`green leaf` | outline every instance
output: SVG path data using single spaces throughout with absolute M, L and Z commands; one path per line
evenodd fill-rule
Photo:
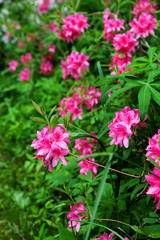
M 135 225 L 130 225 L 130 226 L 135 232 L 145 235 L 145 234 L 141 228 Z
M 148 53 L 149 59 L 151 63 L 152 63 L 155 52 L 157 48 L 155 47 L 151 47 L 150 49 L 149 47 Z
M 45 224 L 43 223 L 40 229 L 39 234 L 39 239 L 41 239 L 43 235 L 45 226 Z
M 71 116 L 71 114 L 70 109 L 63 119 L 65 127 L 68 128 L 70 122 Z
M 56 110 L 57 106 L 54 106 L 51 110 L 48 116 L 49 120 L 50 118 Z
M 58 114 L 54 115 L 53 115 L 50 120 L 50 127 L 51 129 L 54 128 L 54 127 L 57 122 L 58 118 Z
M 109 130 L 108 123 L 105 123 L 101 129 L 100 130 L 98 134 L 98 137 L 99 139 Z
M 146 234 L 150 236 L 151 234 L 155 234 L 156 233 L 159 237 L 160 235 L 160 225 L 158 224 L 153 224 L 155 225 L 145 226 L 144 225 L 143 229 L 145 233 Z
M 59 240 L 75 240 L 75 238 L 72 232 L 70 232 L 64 228 L 61 224 L 58 223 L 57 226 L 58 226 L 59 234 Z
M 97 63 L 97 66 L 100 78 L 101 80 L 104 76 L 103 73 L 100 62 L 99 60 Z
M 149 106 L 151 97 L 151 93 L 150 89 L 148 85 L 144 85 L 146 86 L 141 87 L 138 93 L 138 100 L 139 106 L 140 116 L 140 120 L 143 121 L 148 111 Z
M 158 61 L 156 60 L 160 59 L 160 52 L 158 52 L 156 57 L 154 58 L 153 62 Z
M 40 106 L 35 102 L 32 100 L 31 100 L 33 105 L 38 112 L 43 116 L 44 116 L 44 113 Z
M 152 159 L 145 155 L 153 165 L 159 169 L 160 169 L 160 166 Z
M 88 240 L 92 227 L 93 222 L 96 215 L 101 198 L 106 181 L 108 174 L 111 163 L 110 163 L 112 159 L 113 155 L 113 153 L 111 153 L 109 158 L 106 164 L 106 167 L 103 173 L 103 175 L 100 183 L 98 188 L 98 192 L 97 192 L 95 201 L 93 210 L 90 221 L 89 225 L 85 238 L 85 240 Z
M 105 85 L 102 90 L 101 99 L 102 104 L 103 104 L 107 101 L 108 97 L 108 85 Z
M 160 92 L 159 92 L 150 86 L 150 89 L 152 93 L 152 96 L 155 102 L 159 105 L 160 105 Z
M 154 70 L 156 71 L 151 71 L 149 74 L 147 82 L 149 83 L 153 82 L 155 77 L 159 75 L 160 75 L 160 70 Z
M 30 117 L 31 120 L 37 122 L 42 123 L 47 125 L 47 123 L 43 118 L 35 117 Z

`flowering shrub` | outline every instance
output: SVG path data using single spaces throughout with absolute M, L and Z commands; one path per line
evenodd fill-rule
M 145 240 L 160 239 L 159 219 L 160 199 L 160 117 L 159 109 L 160 103 L 160 76 L 159 2 L 155 0 L 115 1 L 68 0 L 14 1 L 7 0 L 0 3 L 1 15 L 1 59 L 0 63 L 1 73 L 1 96 L 0 108 L 1 112 L 0 145 L 0 190 L 1 196 L 0 203 L 0 239 L 76 240 Z

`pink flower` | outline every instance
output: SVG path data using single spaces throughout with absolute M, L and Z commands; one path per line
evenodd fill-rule
M 157 29 L 156 21 L 156 17 L 155 19 L 151 14 L 147 13 L 144 13 L 140 15 L 138 19 L 134 18 L 129 24 L 131 26 L 131 30 L 130 31 L 135 33 L 137 39 L 141 37 L 145 38 L 150 34 L 155 35 L 154 31 L 153 30 L 153 29 Z
M 156 161 L 158 157 L 159 159 L 160 155 L 160 147 L 159 143 L 160 135 L 160 129 L 158 129 L 158 134 L 156 134 L 151 138 L 149 138 L 149 144 L 146 149 L 147 150 L 147 154 L 146 155 L 153 160 Z M 149 160 L 148 158 L 147 160 Z
M 146 193 L 147 194 L 151 196 L 155 197 L 154 202 L 157 202 L 157 209 L 160 209 L 160 173 L 160 169 L 159 169 L 156 167 L 154 167 L 153 174 L 145 175 L 145 177 L 149 184 L 151 185 Z M 156 159 L 156 163 L 160 166 L 160 161 L 157 161 Z M 154 173 L 155 175 L 153 175 Z M 157 176 L 155 176 L 156 174 Z M 159 177 L 157 177 L 158 175 Z
M 131 240 L 129 238 L 125 237 L 124 236 L 124 240 Z
M 67 58 L 66 60 L 62 60 L 61 62 L 61 66 L 63 75 L 63 79 L 67 79 L 68 77 L 68 75 L 70 75 L 77 80 L 81 78 L 81 73 L 83 73 L 85 69 L 87 69 L 89 66 L 89 62 L 87 61 L 89 58 L 89 56 L 87 56 L 83 53 L 75 52 L 73 51 Z
M 8 63 L 9 67 L 9 70 L 13 72 L 15 72 L 18 65 L 18 62 L 16 60 L 12 60 Z
M 52 74 L 54 66 L 53 66 L 51 62 L 47 60 L 46 62 L 41 62 L 41 67 L 40 65 L 41 73 L 44 75 L 48 75 Z
M 9 31 L 8 33 L 7 31 L 6 35 L 8 38 L 9 39 L 12 37 Z
M 48 12 L 49 8 L 49 6 L 50 0 L 43 0 L 43 3 L 39 5 L 38 10 L 41 14 L 44 14 Z
M 115 14 L 110 13 L 110 11 L 108 8 L 104 11 L 103 16 L 104 29 L 104 33 L 105 33 L 103 37 L 106 38 L 107 43 L 109 40 L 114 38 L 115 34 L 115 32 L 122 30 L 120 29 L 125 29 L 123 25 L 125 20 L 121 20 L 116 17 Z
M 76 220 L 81 221 L 84 217 L 85 219 L 86 215 L 80 215 L 79 217 L 79 214 L 84 214 L 84 211 L 88 212 L 87 211 L 84 206 L 84 200 L 81 204 L 80 201 L 78 204 L 74 205 L 72 205 L 70 206 L 71 212 L 70 211 L 67 215 L 67 217 L 69 220 L 68 225 L 69 223 L 68 228 L 72 229 L 72 228 L 76 227 L 75 231 L 75 235 L 77 231 L 78 233 L 80 229 L 81 222 L 74 221 L 72 220 Z
M 55 50 L 55 46 L 56 45 L 52 44 L 48 47 L 48 50 L 49 52 L 53 52 L 54 54 Z
M 138 44 L 137 40 L 134 37 L 134 33 L 132 33 L 129 31 L 125 32 L 127 33 L 117 34 L 116 34 L 113 40 L 113 45 L 115 48 L 115 50 L 121 53 L 126 54 L 130 57 L 131 56 L 130 52 L 132 51 L 135 52 L 135 48 Z
M 78 164 L 81 169 L 80 172 L 80 174 L 82 174 L 86 176 L 87 176 L 87 171 L 91 171 L 93 175 L 93 180 L 97 174 L 97 166 L 95 164 L 89 163 L 84 160 L 83 160 L 78 163 L 80 164 Z M 94 163 L 94 158 L 89 158 L 86 160 L 90 160 L 89 161 Z
M 56 32 L 58 29 L 57 22 L 53 21 L 55 22 L 50 23 L 49 28 L 50 31 L 52 32 Z
M 32 55 L 30 53 L 26 53 L 26 55 L 22 55 L 21 57 L 21 61 L 23 65 L 26 65 L 30 63 L 32 58 Z
M 24 48 L 26 44 L 21 40 L 18 41 L 18 46 L 20 49 L 24 49 Z
M 93 112 L 93 108 L 94 104 L 98 104 L 99 101 L 101 97 L 101 90 L 100 92 L 98 88 L 90 87 L 88 91 L 86 91 L 86 92 L 83 96 L 83 97 L 85 100 L 85 104 L 87 107 L 87 108 L 92 110 Z
M 152 6 L 151 1 L 145 0 L 141 0 L 137 3 L 135 3 L 134 8 L 132 12 L 133 14 L 138 15 L 139 15 L 143 13 L 154 13 L 157 9 L 157 4 L 153 4 Z
M 44 168 L 47 164 L 50 172 L 52 171 L 52 167 L 55 167 L 57 164 L 59 159 L 61 161 L 63 165 L 67 165 L 67 161 L 64 156 L 68 155 L 69 151 L 68 146 L 67 144 L 71 142 L 68 138 L 70 134 L 67 130 L 66 132 L 64 125 L 57 125 L 53 130 L 52 128 L 49 132 L 49 128 L 50 127 L 46 126 L 40 131 L 42 132 L 37 131 L 37 136 L 38 140 L 34 139 L 30 147 L 34 147 L 34 149 L 37 149 L 37 156 L 34 158 L 38 158 L 43 159 Z
M 71 42 L 72 42 L 72 44 L 76 37 L 77 38 L 81 39 L 80 33 L 84 33 L 84 29 L 87 28 L 88 28 L 87 17 L 86 18 L 83 14 L 75 13 L 74 15 L 70 15 L 63 19 L 63 23 L 64 23 L 62 27 L 63 29 L 62 35 L 64 40 L 68 42 L 68 43 Z
M 95 240 L 112 240 L 112 239 L 114 235 L 114 233 L 110 233 L 109 237 L 108 234 L 104 232 L 103 236 L 98 237 L 100 238 L 95 238 Z
M 25 68 L 24 70 L 20 72 L 19 76 L 21 81 L 28 81 L 29 79 L 30 69 L 29 68 Z
M 110 143 L 110 145 L 114 144 L 117 145 L 119 144 L 122 148 L 123 144 L 127 149 L 129 145 L 129 137 L 132 136 L 133 132 L 133 131 L 136 127 L 139 128 L 139 126 L 146 127 L 147 125 L 143 123 L 140 122 L 139 110 L 137 109 L 130 110 L 130 107 L 126 106 L 121 112 L 117 112 L 115 113 L 116 117 L 113 120 L 108 126 L 110 129 L 109 136 L 113 138 L 113 139 Z

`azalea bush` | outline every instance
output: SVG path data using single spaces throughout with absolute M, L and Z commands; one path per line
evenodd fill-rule
M 0 239 L 71 240 L 77 239 L 92 240 L 117 240 L 160 239 L 160 91 L 160 52 L 159 3 L 151 0 L 127 1 L 56 0 L 28 1 L 24 0 L 11 3 L 10 0 L 1 2 L 1 59 L 0 63 L 1 71 L 1 101 L 0 156 L 1 179 L 0 219 Z

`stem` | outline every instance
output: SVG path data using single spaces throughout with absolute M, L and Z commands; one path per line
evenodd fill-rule
M 102 219 L 94 218 L 94 220 L 104 221 L 108 221 L 115 222 L 123 224 L 127 226 L 131 226 L 129 224 L 122 222 L 118 220 L 110 219 Z
M 102 12 L 93 12 L 95 13 L 91 13 L 86 15 L 87 17 L 90 16 L 99 15 L 100 13 L 100 15 L 104 13 Z
M 124 175 L 136 178 L 140 178 L 141 176 L 140 175 L 138 176 L 129 174 L 115 169 L 111 168 L 109 168 L 110 170 Z M 92 162 L 86 159 L 85 160 L 85 161 L 94 165 L 98 167 L 106 168 L 106 167 L 100 164 Z M 74 157 L 79 159 L 80 162 L 81 160 L 82 159 L 77 156 L 73 154 L 69 153 L 71 156 L 75 156 Z

